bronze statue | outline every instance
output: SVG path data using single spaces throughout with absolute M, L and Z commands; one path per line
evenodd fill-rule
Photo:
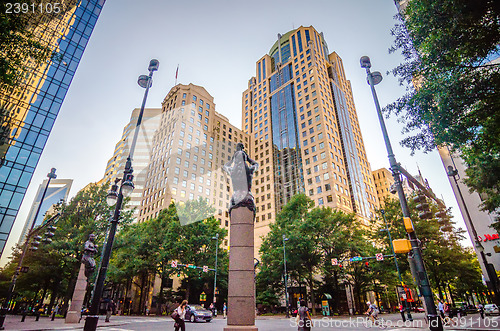
M 94 256 L 97 252 L 97 246 L 94 242 L 95 238 L 95 234 L 90 234 L 88 239 L 85 243 L 83 256 L 82 259 L 82 263 L 84 263 L 85 267 L 85 275 L 87 279 L 92 275 L 95 270 L 96 266 L 96 263 L 94 259 Z
M 244 150 L 244 146 L 242 143 L 238 143 L 234 154 L 230 161 L 224 165 L 223 169 L 230 175 L 232 181 L 233 191 L 229 212 L 234 208 L 243 206 L 248 208 L 255 213 L 255 206 L 254 199 L 251 193 L 252 180 L 254 172 L 258 169 L 258 163 L 249 157 L 247 153 Z M 247 161 L 251 165 L 247 166 Z

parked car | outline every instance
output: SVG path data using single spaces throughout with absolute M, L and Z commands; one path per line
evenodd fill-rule
M 422 307 L 416 307 L 414 308 L 415 312 L 425 312 L 425 309 Z
M 484 311 L 486 316 L 488 316 L 494 314 L 500 315 L 500 311 L 497 305 L 495 304 L 486 304 L 484 307 Z
M 206 309 L 200 305 L 187 305 L 186 310 L 185 317 L 184 319 L 193 323 L 200 321 L 211 322 L 212 318 L 213 320 L 213 315 L 211 311 Z

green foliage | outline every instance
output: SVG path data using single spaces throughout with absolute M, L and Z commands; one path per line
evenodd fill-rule
M 215 265 L 215 248 L 216 240 L 211 239 L 219 234 L 218 265 L 218 271 L 217 286 L 222 296 L 227 290 L 227 277 L 228 253 L 220 247 L 227 235 L 227 231 L 219 226 L 218 220 L 211 216 L 214 210 L 202 199 L 194 201 L 190 201 L 178 206 L 172 203 L 168 208 L 161 211 L 158 217 L 134 225 L 118 234 L 110 268 L 110 280 L 116 283 L 126 283 L 138 275 L 158 275 L 162 280 L 177 274 L 178 269 L 171 268 L 171 261 L 177 260 L 179 264 L 193 264 L 197 266 L 207 265 L 212 269 Z M 205 290 L 208 301 L 213 291 L 214 272 L 203 273 L 200 269 L 193 269 L 181 268 L 182 290 L 181 295 L 192 302 L 198 302 L 200 293 Z M 179 218 L 187 219 L 192 217 L 201 220 L 184 226 L 180 223 Z M 163 304 L 163 283 L 160 292 L 160 304 Z M 143 283 L 138 286 L 143 287 Z
M 55 56 L 50 46 L 40 42 L 39 36 L 35 35 L 35 28 L 42 23 L 43 15 L 48 16 L 53 16 L 50 14 L 40 14 L 35 9 L 35 13 L 6 13 L 7 3 L 13 3 L 6 0 L 0 0 L 0 55 L 0 86 L 17 86 L 20 82 L 20 78 L 23 78 L 28 69 L 26 64 L 30 59 L 35 66 L 39 65 Z M 30 4 L 30 1 L 26 3 Z
M 396 25 L 392 32 L 396 39 L 391 52 L 400 50 L 405 58 L 405 62 L 393 70 L 393 74 L 399 78 L 401 83 L 406 85 L 409 92 L 387 107 L 387 111 L 395 113 L 405 125 L 403 132 L 407 134 L 414 133 L 401 142 L 413 150 L 420 149 L 430 151 L 437 145 L 446 145 L 454 151 L 459 151 L 469 167 L 467 185 L 472 189 L 480 193 L 485 193 L 485 209 L 491 212 L 500 206 L 500 193 L 498 189 L 500 182 L 500 112 L 500 64 L 489 62 L 494 54 L 500 55 L 500 8 L 496 0 L 482 0 L 478 1 L 458 0 L 427 1 L 409 1 L 404 13 L 404 21 Z
M 271 301 L 267 298 L 284 295 L 283 274 L 284 270 L 283 249 L 283 235 L 287 237 L 286 248 L 287 271 L 289 275 L 290 283 L 297 285 L 305 281 L 312 290 L 308 293 L 313 303 L 316 299 L 316 289 L 320 285 L 314 275 L 325 272 L 338 282 L 333 287 L 338 288 L 339 275 L 328 265 L 331 258 L 345 253 L 349 248 L 353 249 L 354 245 L 363 245 L 355 239 L 360 239 L 359 232 L 352 227 L 356 222 L 354 216 L 335 211 L 330 208 L 313 208 L 314 204 L 312 200 L 303 194 L 299 194 L 294 196 L 276 217 L 276 222 L 270 225 L 270 231 L 264 239 L 260 250 L 261 256 L 261 269 L 257 276 L 257 287 L 258 303 L 267 304 Z
M 61 215 L 56 224 L 57 228 L 52 243 L 40 245 L 36 252 L 28 251 L 22 265 L 29 267 L 29 273 L 19 275 L 16 290 L 20 298 L 34 298 L 40 290 L 49 291 L 53 297 L 62 296 L 67 304 L 71 296 L 79 269 L 85 241 L 91 233 L 95 233 L 97 246 L 101 247 L 105 237 L 112 209 L 106 203 L 106 187 L 90 184 L 84 189 L 78 192 L 74 198 L 68 203 L 64 203 L 58 206 L 57 210 Z M 22 249 L 19 245 L 15 250 L 10 261 L 2 271 L 2 278 L 7 280 L 1 283 L 2 293 L 6 293 L 12 276 L 17 266 Z M 124 211 L 121 215 L 121 225 L 126 226 L 131 220 L 131 211 Z M 97 262 L 100 256 L 95 256 Z

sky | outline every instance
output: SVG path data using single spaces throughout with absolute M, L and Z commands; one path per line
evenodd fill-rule
M 384 80 L 375 87 L 382 107 L 394 101 L 406 91 L 388 71 L 402 62 L 401 55 L 387 52 L 394 40 L 389 31 L 395 25 L 396 6 L 392 0 L 311 0 L 307 1 L 285 0 L 210 0 L 163 1 L 159 0 L 107 0 L 82 58 L 39 162 L 9 238 L 3 260 L 9 255 L 7 248 L 17 242 L 38 187 L 52 167 L 56 167 L 58 178 L 75 179 L 69 196 L 73 196 L 88 183 L 100 180 L 134 108 L 141 107 L 144 90 L 136 84 L 138 76 L 147 73 L 148 62 L 155 57 L 160 63 L 159 71 L 155 72 L 146 107 L 161 107 L 161 102 L 175 83 L 175 73 L 178 65 L 178 83 L 201 85 L 214 97 L 216 111 L 226 116 L 231 123 L 241 128 L 241 99 L 251 77 L 255 76 L 256 61 L 268 52 L 277 39 L 277 33 L 283 34 L 300 26 L 311 26 L 323 33 L 330 52 L 335 51 L 342 58 L 346 75 L 352 84 L 352 90 L 367 154 L 372 170 L 390 167 L 373 100 L 364 69 L 360 68 L 359 59 L 365 55 L 371 57 L 372 71 L 381 71 Z M 458 226 L 466 228 L 437 150 L 426 154 L 419 152 L 412 156 L 410 150 L 400 146 L 402 125 L 396 118 L 388 118 L 386 124 L 397 160 L 412 174 L 418 174 L 418 168 L 427 179 L 435 194 L 451 208 Z

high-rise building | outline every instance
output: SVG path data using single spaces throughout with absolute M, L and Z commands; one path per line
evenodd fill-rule
M 30 24 L 33 34 L 41 44 L 47 46 L 60 55 L 57 59 L 37 65 L 30 59 L 22 59 L 27 70 L 19 87 L 11 88 L 3 87 L 0 91 L 0 116 L 1 120 L 0 139 L 0 252 L 2 252 L 32 176 L 68 89 L 105 1 L 106 0 L 61 1 L 58 13 L 53 12 L 42 15 L 34 14 Z
M 229 178 L 226 173 L 222 170 L 222 166 L 230 160 L 235 150 L 237 142 L 243 143 L 247 152 L 251 146 L 250 137 L 239 129 L 229 123 L 228 119 L 215 111 L 215 106 L 213 98 L 203 87 L 191 84 L 187 85 L 178 84 L 171 89 L 163 101 L 160 127 L 154 135 L 152 153 L 147 172 L 142 201 L 139 216 L 139 222 L 157 216 L 160 210 L 167 208 L 172 201 L 179 202 L 201 198 L 206 199 L 215 209 L 217 218 L 222 226 L 227 227 L 229 219 L 228 210 L 232 190 Z
M 256 62 L 256 76 L 249 80 L 248 89 L 242 94 L 242 121 L 243 131 L 251 135 L 255 142 L 250 151 L 251 157 L 261 164 L 255 179 L 254 192 L 258 208 L 256 219 L 256 238 L 266 234 L 269 230 L 269 223 L 273 221 L 276 213 L 297 193 L 306 193 L 318 206 L 329 206 L 349 213 L 354 212 L 367 223 L 378 206 L 378 202 L 370 168 L 366 155 L 352 95 L 351 86 L 345 75 L 341 58 L 334 52 L 330 54 L 322 33 L 318 33 L 314 27 L 300 27 L 279 37 L 268 53 Z M 256 239 L 256 246 L 260 247 L 260 239 Z
M 394 183 L 394 179 L 392 174 L 387 168 L 381 168 L 376 170 L 372 171 L 372 174 L 374 179 L 374 183 L 381 208 L 384 206 L 384 200 L 387 198 L 394 199 L 398 199 L 398 194 L 391 191 L 391 187 Z
M 49 186 L 47 187 L 48 179 L 45 179 L 39 187 L 37 193 L 33 202 L 20 237 L 19 244 L 23 243 L 26 236 L 34 221 L 36 226 L 41 225 L 43 222 L 45 213 L 50 211 L 52 206 L 59 203 L 67 200 L 73 181 L 72 179 L 51 179 Z M 40 211 L 35 221 L 35 215 L 40 205 Z M 46 187 L 47 189 L 42 203 L 41 199 Z
M 147 169 L 150 159 L 153 146 L 153 137 L 156 131 L 159 127 L 162 109 L 160 108 L 145 108 L 142 119 L 133 156 L 133 161 L 134 189 L 130 196 L 130 201 L 127 205 L 128 208 L 135 209 L 133 217 L 137 219 L 139 215 L 139 210 L 142 198 Z M 130 122 L 124 128 L 122 137 L 116 145 L 113 156 L 107 163 L 105 174 L 102 182 L 112 184 L 116 178 L 122 179 L 125 166 L 130 150 L 130 144 L 134 136 L 138 117 L 141 109 L 137 108 L 132 111 Z

